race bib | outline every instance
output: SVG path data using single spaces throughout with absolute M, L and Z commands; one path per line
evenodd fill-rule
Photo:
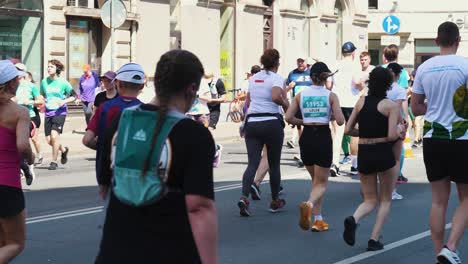
M 328 113 L 328 101 L 326 96 L 304 96 L 302 99 L 302 111 L 305 118 L 309 118 L 326 117 Z

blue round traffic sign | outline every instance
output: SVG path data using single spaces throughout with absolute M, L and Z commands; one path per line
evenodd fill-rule
M 383 30 L 388 34 L 396 34 L 400 29 L 400 20 L 398 17 L 391 15 L 384 17 L 382 24 Z

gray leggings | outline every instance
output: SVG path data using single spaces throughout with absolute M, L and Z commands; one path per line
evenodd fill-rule
M 245 126 L 245 139 L 248 155 L 248 166 L 243 176 L 242 185 L 242 193 L 245 197 L 249 197 L 251 185 L 253 184 L 257 169 L 261 160 L 261 155 L 264 144 L 267 148 L 271 191 L 273 200 L 277 200 L 281 182 L 280 164 L 282 148 L 284 137 L 284 131 L 280 121 L 276 119 L 277 120 L 272 120 L 257 122 L 248 122 Z

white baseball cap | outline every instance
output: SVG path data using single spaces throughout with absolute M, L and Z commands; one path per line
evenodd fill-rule
M 118 80 L 137 84 L 144 84 L 145 78 L 145 74 L 143 69 L 140 64 L 134 63 L 129 63 L 125 64 L 117 71 L 116 76 L 113 81 Z
M 27 75 L 24 71 L 22 71 L 18 70 L 12 62 L 8 60 L 0 60 L 0 84 L 3 84 L 19 76 L 23 77 Z

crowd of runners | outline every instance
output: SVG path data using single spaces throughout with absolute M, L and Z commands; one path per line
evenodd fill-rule
M 56 170 L 59 165 L 67 163 L 69 148 L 59 142 L 67 115 L 67 105 L 73 103 L 82 104 L 87 128 L 82 140 L 84 145 L 96 151 L 96 176 L 101 197 L 107 201 L 105 226 L 96 263 L 143 263 L 148 255 L 157 252 L 161 262 L 188 263 L 217 263 L 217 225 L 213 186 L 213 167 L 220 167 L 222 146 L 215 143 L 212 136 L 221 115 L 221 103 L 227 102 L 224 82 L 202 66 L 195 54 L 181 50 L 164 53 L 157 65 L 155 75 L 155 96 L 148 100 L 139 100 L 147 80 L 144 69 L 137 63 L 125 63 L 117 72 L 109 71 L 100 76 L 90 70 L 90 65 L 83 65 L 83 73 L 75 89 L 60 75 L 65 69 L 59 60 L 49 60 L 46 76 L 37 87 L 24 64 L 0 61 L 0 190 L 0 199 L 12 201 L 0 209 L 0 263 L 7 263 L 22 251 L 24 244 L 25 207 L 20 178 L 20 170 L 29 186 L 35 179 L 34 166 L 44 161 L 38 138 L 41 123 L 40 112 L 44 113 L 44 134 L 53 151 L 48 170 Z M 261 200 L 260 183 L 268 172 L 270 177 L 271 199 L 269 209 L 273 214 L 287 205 L 282 193 L 280 161 L 284 142 L 289 149 L 299 149 L 295 158 L 298 167 L 305 167 L 311 178 L 311 190 L 299 205 L 298 221 L 300 229 L 322 232 L 330 229 L 322 213 L 329 177 L 338 177 L 345 174 L 360 175 L 362 202 L 351 216 L 343 216 L 343 238 L 346 244 L 354 246 L 360 221 L 378 207 L 376 220 L 368 241 L 368 251 L 382 250 L 381 231 L 390 211 L 392 200 L 404 199 L 394 186 L 409 181 L 402 173 L 405 155 L 403 140 L 412 134 L 414 148 L 422 146 L 428 179 L 433 191 L 430 223 L 437 263 L 462 263 L 456 251 L 468 222 L 468 178 L 457 171 L 457 164 L 465 163 L 468 156 L 468 60 L 456 55 L 460 40 L 459 27 L 448 21 L 438 27 L 437 43 L 440 47 L 440 55 L 430 59 L 410 74 L 398 63 L 398 46 L 389 44 L 383 51 L 383 65 L 372 66 L 369 52 L 356 53 L 357 48 L 351 41 L 341 45 L 342 60 L 330 63 L 297 57 L 297 67 L 285 78 L 278 74 L 280 55 L 276 49 L 266 49 L 260 59 L 261 66 L 255 65 L 247 75 L 245 87 L 236 94 L 236 100 L 242 101 L 240 133 L 246 143 L 248 164 L 243 174 L 241 196 L 237 203 L 240 215 L 244 217 L 252 216 L 251 200 Z M 445 218 L 452 181 L 456 183 L 460 202 L 452 221 L 452 227 L 448 241 L 444 242 Z M 293 137 L 285 142 L 285 126 L 293 128 Z M 350 163 L 349 171 L 343 168 Z M 181 249 L 187 254 L 177 254 Z

